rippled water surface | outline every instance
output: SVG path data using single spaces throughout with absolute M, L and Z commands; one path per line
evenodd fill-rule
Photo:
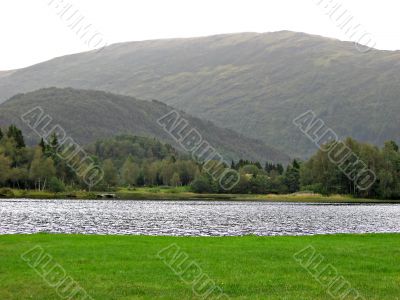
M 169 201 L 121 201 L 57 200 L 0 200 L 0 234 L 32 233 L 39 232 L 65 233 L 108 234 L 178 235 L 183 236 L 230 236 L 254 234 L 259 235 L 302 235 L 315 234 L 400 232 L 400 205 L 372 204 L 353 205 L 339 204 L 305 204 L 249 202 L 213 202 Z

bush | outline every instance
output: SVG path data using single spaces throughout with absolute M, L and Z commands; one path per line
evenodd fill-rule
M 1 188 L 0 191 L 0 197 L 11 198 L 15 196 L 13 192 L 10 188 Z
M 198 193 L 210 193 L 213 191 L 212 186 L 208 180 L 206 178 L 202 177 L 197 177 L 191 184 L 191 188 L 193 192 Z
M 258 176 L 251 178 L 249 183 L 250 185 L 251 193 L 254 194 L 265 194 L 270 192 L 271 190 L 269 180 L 267 176 L 263 175 L 258 175 Z
M 322 184 L 318 183 L 315 183 L 315 184 L 303 186 L 301 189 L 303 191 L 307 191 L 319 194 L 325 195 L 329 195 L 329 194 Z
M 65 186 L 63 182 L 57 178 L 56 177 L 52 177 L 49 181 L 48 188 L 50 191 L 56 193 L 60 192 L 64 192 L 65 190 Z

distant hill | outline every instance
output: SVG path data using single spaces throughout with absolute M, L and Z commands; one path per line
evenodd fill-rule
M 15 71 L 0 71 L 0 78 L 5 77 L 10 75 Z M 1 100 L 0 102 L 2 102 Z
M 51 86 L 104 90 L 116 93 L 135 96 L 146 100 L 157 99 L 201 118 L 210 120 L 219 126 L 233 129 L 247 136 L 256 138 L 296 156 L 306 157 L 315 151 L 315 146 L 293 126 L 292 119 L 304 112 L 311 109 L 342 137 L 351 136 L 361 141 L 367 141 L 379 144 L 388 139 L 400 140 L 400 100 L 400 52 L 373 50 L 363 54 L 351 43 L 300 33 L 282 31 L 262 34 L 251 33 L 220 35 L 201 38 L 176 39 L 123 43 L 112 45 L 99 52 L 94 51 L 61 57 L 7 74 L 0 78 L 0 99 L 5 100 L 14 94 Z
M 20 116 L 34 107 L 39 106 L 53 118 L 52 125 L 60 124 L 74 140 L 84 145 L 91 143 L 99 139 L 109 138 L 118 134 L 126 134 L 149 137 L 153 137 L 170 144 L 181 150 L 171 137 L 156 123 L 157 119 L 174 109 L 157 101 L 141 101 L 131 97 L 96 91 L 52 88 L 48 88 L 25 94 L 16 95 L 6 102 L 0 105 L 0 126 L 6 126 L 12 123 L 16 124 L 22 128 L 30 143 L 37 143 L 40 139 L 20 120 Z M 287 162 L 290 158 L 285 154 L 267 146 L 263 142 L 244 137 L 230 130 L 217 127 L 210 122 L 205 122 L 182 112 L 182 116 L 187 119 L 191 127 L 197 129 L 206 140 L 223 154 L 225 159 L 233 159 L 246 158 L 259 161 Z

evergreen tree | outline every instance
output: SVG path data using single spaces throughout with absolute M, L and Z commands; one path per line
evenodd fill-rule
M 262 169 L 262 167 L 260 163 L 258 162 L 254 162 L 256 163 L 252 163 L 259 169 Z
M 46 153 L 47 149 L 46 145 L 43 139 L 42 137 L 39 143 L 40 148 L 41 147 L 43 153 Z
M 297 169 L 298 171 L 300 169 L 300 165 L 298 161 L 295 159 L 294 159 L 292 164 L 293 168 Z
M 19 129 L 14 125 L 10 125 L 7 132 L 7 137 L 10 138 L 14 139 L 14 140 L 16 143 L 17 148 L 24 148 L 25 146 L 25 144 L 23 136 L 22 131 Z
M 292 193 L 297 192 L 300 190 L 300 164 L 295 160 L 294 160 L 291 165 L 288 166 L 284 176 L 284 183 L 287 187 L 288 188 L 288 192 Z
M 50 147 L 54 150 L 52 151 L 56 151 L 58 149 L 59 145 L 58 139 L 56 134 L 54 132 L 51 136 L 50 143 Z
M 276 167 L 278 173 L 281 175 L 283 174 L 284 170 L 284 169 L 283 165 L 278 163 L 277 165 L 277 169 Z

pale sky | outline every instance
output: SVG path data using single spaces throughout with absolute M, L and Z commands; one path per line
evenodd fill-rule
M 321 35 L 342 40 L 351 40 L 348 34 L 339 28 L 337 23 L 327 15 L 319 1 L 329 2 L 341 4 L 340 8 L 345 10 L 362 29 L 369 33 L 378 49 L 396 50 L 400 49 L 400 0 L 260 0 L 107 0 L 0 0 L 0 71 L 24 67 L 59 56 L 91 50 L 91 48 L 69 27 L 67 22 L 56 14 L 61 10 L 55 8 L 55 2 L 71 5 L 69 12 L 76 11 L 84 17 L 85 22 L 98 30 L 108 44 L 120 42 L 164 38 L 202 36 L 225 33 L 244 32 L 266 32 L 282 30 L 289 30 Z

